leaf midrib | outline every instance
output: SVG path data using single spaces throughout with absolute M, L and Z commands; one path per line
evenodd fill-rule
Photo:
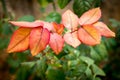
M 83 25 L 89 21 L 90 21 L 93 16 L 97 13 L 97 10 L 96 10 L 91 17 L 84 22 Z
M 30 33 L 30 31 L 28 34 L 17 43 L 7 51 L 11 51 L 13 49 L 23 41 L 28 37 L 29 37 Z

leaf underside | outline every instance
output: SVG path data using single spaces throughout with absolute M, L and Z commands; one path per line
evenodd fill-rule
M 49 44 L 50 46 L 56 54 L 59 54 L 62 50 L 64 44 L 64 40 L 63 40 L 62 36 L 58 35 L 60 34 L 54 33 L 52 34 L 51 35 Z
M 68 10 L 62 15 L 62 22 L 66 28 L 73 31 L 77 29 L 78 25 L 78 19 L 77 15 L 75 15 L 72 11 Z
M 81 44 L 81 43 L 78 38 L 77 35 L 77 31 L 76 31 L 72 33 L 67 33 L 64 35 L 64 39 L 66 43 L 74 47 L 75 48 Z
M 79 28 L 78 33 L 78 37 L 81 42 L 88 45 L 94 45 L 99 44 L 101 39 L 101 35 L 100 34 L 94 26 L 90 25 L 85 25 L 87 26 L 83 26 L 83 28 Z
M 23 28 L 21 27 L 19 28 L 14 32 L 10 41 L 10 43 L 7 49 L 7 50 L 9 53 L 14 52 L 20 52 L 25 50 L 28 49 L 29 45 L 29 37 L 31 30 L 30 28 Z
M 98 22 L 96 23 L 92 26 L 96 26 L 94 27 L 99 31 L 102 36 L 109 37 L 115 37 L 115 33 L 110 30 L 107 26 L 107 25 L 102 22 Z
M 27 27 L 32 28 L 36 27 L 43 26 L 43 23 L 40 21 L 31 22 L 23 21 L 18 21 L 20 22 L 14 21 L 8 21 L 15 26 L 22 27 Z
M 96 8 L 92 9 L 86 12 L 80 17 L 79 22 L 80 25 L 85 25 L 94 23 L 99 20 L 101 16 L 101 12 L 100 8 Z
M 41 27 L 36 27 L 38 28 L 34 28 L 31 32 L 30 37 L 30 47 L 31 53 L 34 57 L 36 55 L 43 50 L 44 50 L 49 42 L 50 36 L 50 32 L 48 30 Z

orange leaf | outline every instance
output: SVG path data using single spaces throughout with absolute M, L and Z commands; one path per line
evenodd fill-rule
M 37 55 L 40 51 L 44 50 L 49 42 L 50 36 L 50 32 L 48 30 L 41 27 L 36 27 L 38 28 L 33 28 L 32 32 L 31 30 L 30 39 L 30 47 L 31 53 L 33 56 Z
M 101 33 L 102 36 L 109 37 L 115 37 L 115 33 L 110 30 L 107 26 L 107 25 L 102 22 L 98 22 L 94 24 L 93 24 L 97 30 Z
M 77 15 L 75 15 L 72 11 L 68 10 L 62 15 L 62 22 L 66 28 L 73 31 L 77 29 L 78 23 L 78 19 Z
M 97 29 L 93 27 L 95 26 L 90 25 L 87 25 L 83 26 L 83 28 L 79 28 L 78 32 L 78 36 L 79 40 L 85 44 L 90 45 L 95 45 L 100 43 L 101 38 L 100 34 L 97 30 Z
M 64 25 L 62 24 L 58 24 L 54 22 L 51 24 L 53 24 L 55 32 L 59 34 L 63 34 L 62 33 L 64 29 Z
M 76 31 L 72 33 L 67 33 L 64 35 L 64 39 L 66 43 L 74 47 L 75 48 L 81 44 L 81 43 L 78 38 L 77 35 L 77 31 Z
M 30 28 L 24 28 L 20 27 L 22 28 L 17 29 L 12 36 L 11 41 L 10 39 L 10 43 L 7 49 L 7 50 L 9 53 L 14 52 L 18 52 L 23 51 L 27 49 L 28 49 L 29 43 L 29 37 L 31 30 Z
M 79 24 L 82 25 L 91 24 L 97 21 L 98 21 L 101 16 L 101 12 L 100 8 L 95 8 L 93 9 L 92 9 L 86 12 L 81 16 L 79 20 Z
M 17 22 L 19 21 L 9 21 L 10 23 L 16 26 L 23 27 L 32 27 L 30 28 L 36 27 L 43 26 L 43 23 L 39 21 L 31 22 L 21 21 Z
M 51 34 L 49 45 L 50 45 L 50 46 L 56 54 L 59 54 L 62 50 L 64 43 L 64 38 L 63 40 L 62 36 L 61 36 L 56 33 L 55 33 Z

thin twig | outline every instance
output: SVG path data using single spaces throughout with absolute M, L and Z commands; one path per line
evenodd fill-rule
M 5 0 L 1 0 L 3 11 L 5 15 L 5 17 L 8 17 L 8 14 L 6 6 Z

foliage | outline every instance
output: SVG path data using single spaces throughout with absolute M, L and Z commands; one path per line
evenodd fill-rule
M 64 39 L 66 43 L 69 44 L 75 48 L 80 45 L 81 42 L 87 45 L 92 45 L 100 44 L 101 38 L 101 36 L 110 37 L 115 37 L 115 33 L 110 30 L 103 22 L 98 22 L 98 21 L 101 16 L 101 11 L 99 8 L 95 8 L 95 9 L 90 10 L 86 12 L 78 19 L 77 15 L 76 15 L 69 10 L 65 12 L 62 16 L 62 23 L 64 24 L 56 24 L 56 23 L 52 25 L 53 24 L 49 23 L 46 24 L 46 22 L 38 20 L 33 22 L 29 22 L 21 21 L 20 22 L 10 21 L 10 23 L 16 26 L 20 26 L 19 27 L 14 33 L 11 38 L 10 43 L 7 50 L 9 52 L 7 53 L 15 52 L 19 52 L 24 51 L 30 48 L 31 53 L 33 56 L 37 55 L 37 54 L 45 49 L 47 45 L 50 45 L 51 49 L 57 54 L 59 54 L 62 50 L 64 43 Z M 64 25 L 68 30 L 72 31 L 71 32 L 64 35 L 63 36 L 65 38 L 62 38 L 62 33 L 64 29 Z M 78 26 L 78 22 L 81 27 L 79 29 Z M 47 26 L 43 26 L 45 25 L 49 25 Z
M 61 15 L 59 13 L 55 12 L 51 12 L 48 16 L 47 14 L 45 21 L 50 22 L 55 22 L 60 23 L 61 19 Z
M 100 6 L 102 0 L 74 0 L 73 7 L 74 12 L 79 16 L 80 16 L 86 11 L 92 8 L 94 8 Z
M 58 0 L 58 4 L 61 9 L 65 8 L 66 6 L 71 0 L 65 0 L 61 1 L 63 0 Z
M 116 35 L 102 22 L 98 21 L 101 16 L 100 9 L 98 8 L 91 9 L 95 7 L 99 6 L 101 0 L 89 0 L 74 0 L 73 7 L 73 9 L 76 14 L 69 10 L 65 12 L 62 16 L 58 13 L 57 12 L 53 12 L 46 16 L 45 21 L 37 20 L 36 22 L 33 16 L 29 15 L 23 16 L 17 20 L 21 22 L 11 21 L 9 22 L 14 25 L 19 27 L 20 28 L 16 28 L 11 25 L 6 21 L 4 22 L 6 23 L 1 22 L 0 26 L 1 24 L 2 29 L 0 33 L 1 34 L 5 36 L 9 36 L 7 37 L 0 38 L 0 39 L 3 43 L 0 47 L 2 49 L 6 47 L 9 41 L 11 34 L 15 31 L 10 42 L 10 44 L 8 48 L 8 52 L 18 52 L 16 53 L 18 54 L 9 54 L 8 60 L 7 60 L 10 66 L 10 72 L 15 75 L 16 80 L 26 80 L 30 79 L 35 80 L 85 80 L 101 80 L 100 76 L 105 76 L 105 74 L 101 68 L 100 67 L 100 63 L 106 61 L 108 58 L 108 51 L 111 50 L 111 46 L 115 45 L 114 39 L 110 39 L 104 38 L 107 37 L 113 37 Z M 54 3 L 54 0 L 38 0 L 41 6 L 45 8 L 46 7 L 48 3 Z M 58 0 L 58 5 L 62 8 L 66 7 L 66 5 L 72 0 Z M 95 3 L 91 6 L 89 5 L 95 1 Z M 30 48 L 31 52 L 28 50 L 25 50 L 29 48 Z M 35 57 L 31 57 L 30 53 L 33 53 L 31 54 Z M 86 42 L 84 38 L 82 37 L 85 37 L 87 41 Z M 23 52 L 18 53 L 19 51 L 25 51 Z M 95 11 L 99 13 L 94 14 Z M 83 36 L 85 33 L 87 37 Z M 80 9 L 84 10 L 82 11 L 78 10 Z M 79 19 L 78 16 L 82 16 Z M 29 34 L 30 38 L 27 38 Z M 18 43 L 21 42 L 20 46 Z M 92 14 L 87 14 L 90 12 Z M 69 14 L 67 17 L 65 15 Z M 93 14 L 95 15 L 91 18 Z M 101 37 L 101 36 L 105 36 L 105 37 Z M 78 35 L 78 37 L 75 36 Z M 12 47 L 15 46 L 15 48 Z M 90 38 L 93 37 L 92 39 Z M 73 41 L 68 41 L 71 40 Z M 93 45 L 95 46 L 90 46 Z
M 109 60 L 107 64 L 106 65 L 103 70 L 105 71 L 106 75 L 106 79 L 111 80 L 119 80 L 120 78 L 120 72 L 119 74 L 120 70 L 119 72 L 120 62 L 119 64 L 120 58 L 119 57 L 120 49 L 119 44 L 120 46 L 120 32 L 119 34 L 120 30 L 120 22 L 114 19 L 110 19 L 110 21 L 112 24 L 112 26 L 116 28 L 116 38 L 114 39 L 108 39 L 105 41 L 107 46 L 107 49 L 111 50 L 110 51 Z M 112 47 L 109 46 L 113 45 L 112 46 Z

